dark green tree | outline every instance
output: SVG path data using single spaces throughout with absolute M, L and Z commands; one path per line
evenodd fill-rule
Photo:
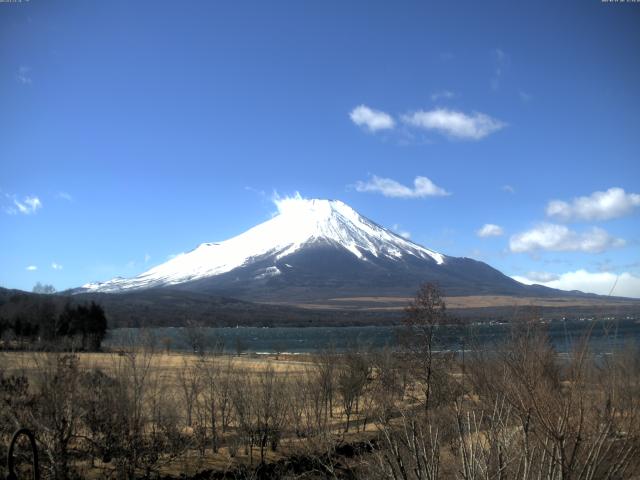
M 93 350 L 99 350 L 107 332 L 107 320 L 103 307 L 91 301 L 88 311 L 88 324 L 87 331 L 89 344 L 88 347 Z

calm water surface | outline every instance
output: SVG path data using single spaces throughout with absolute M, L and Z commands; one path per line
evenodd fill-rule
M 397 346 L 402 327 L 394 326 L 369 326 L 365 327 L 320 327 L 290 328 L 286 327 L 270 328 L 247 327 L 233 328 L 206 328 L 194 329 L 171 327 L 142 330 L 125 328 L 110 330 L 105 345 L 115 347 L 140 343 L 151 340 L 160 348 L 168 347 L 177 351 L 190 351 L 193 337 L 197 337 L 206 348 L 210 348 L 215 344 L 222 344 L 226 352 L 274 353 L 279 352 L 306 353 L 327 349 L 342 351 L 349 348 L 380 348 Z M 601 321 L 555 321 L 546 325 L 553 345 L 560 352 L 567 352 L 574 343 L 590 331 L 590 344 L 595 351 L 606 352 L 629 343 L 640 346 L 640 322 L 632 320 Z M 439 349 L 456 350 L 490 346 L 507 337 L 510 331 L 510 325 L 474 325 L 462 327 L 439 327 Z

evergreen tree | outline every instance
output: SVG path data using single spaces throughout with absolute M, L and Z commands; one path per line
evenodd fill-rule
M 92 301 L 88 311 L 88 317 L 90 322 L 88 327 L 89 339 L 89 347 L 93 350 L 99 350 L 102 342 L 106 336 L 107 328 L 107 319 L 103 308 L 98 304 Z

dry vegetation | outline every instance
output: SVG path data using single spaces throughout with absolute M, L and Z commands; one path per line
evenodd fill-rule
M 144 478 L 185 475 L 200 478 L 263 478 L 482 479 L 617 479 L 638 477 L 640 467 L 640 358 L 634 348 L 603 356 L 590 354 L 585 342 L 567 356 L 558 357 L 540 326 L 526 322 L 513 329 L 512 338 L 491 350 L 467 352 L 466 360 L 434 351 L 435 326 L 444 321 L 446 312 L 437 290 L 425 286 L 407 310 L 407 337 L 404 350 L 325 352 L 306 357 L 255 358 L 224 355 L 215 350 L 192 355 L 168 355 L 149 346 L 113 353 L 0 353 L 0 449 L 4 449 L 13 430 L 24 425 L 36 432 L 44 477 L 51 478 Z
M 628 305 L 637 307 L 638 302 L 631 299 L 614 297 L 604 298 L 580 297 L 521 297 L 505 295 L 469 295 L 467 296 L 453 296 L 444 298 L 448 307 L 452 309 L 468 309 L 504 307 L 522 307 L 526 306 L 574 308 L 579 307 L 616 307 Z M 412 299 L 408 297 L 398 296 L 373 296 L 371 297 L 346 297 L 330 298 L 325 301 L 316 303 L 296 303 L 295 306 L 308 309 L 330 310 L 355 309 L 378 311 L 402 311 Z

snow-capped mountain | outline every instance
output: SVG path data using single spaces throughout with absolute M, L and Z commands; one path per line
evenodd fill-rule
M 116 293 L 156 287 L 212 292 L 254 300 L 302 298 L 316 299 L 347 295 L 411 294 L 422 281 L 437 281 L 449 294 L 508 293 L 522 293 L 523 286 L 484 263 L 469 259 L 445 256 L 408 240 L 366 218 L 341 201 L 294 198 L 277 200 L 279 213 L 272 218 L 229 240 L 213 243 L 204 243 L 188 253 L 184 253 L 133 278 L 118 278 L 103 282 L 85 284 L 78 292 Z

